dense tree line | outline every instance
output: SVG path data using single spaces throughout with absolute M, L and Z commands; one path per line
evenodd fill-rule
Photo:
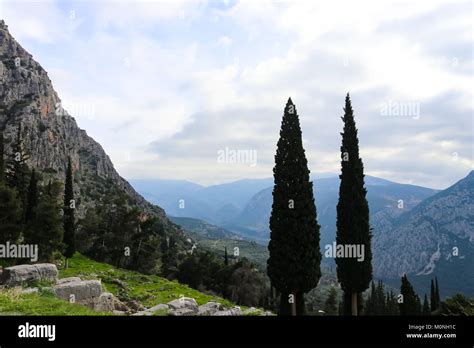
M 209 291 L 228 299 L 240 305 L 253 306 L 266 306 L 268 291 L 267 281 L 264 275 L 250 262 L 244 258 L 240 260 L 235 260 L 231 262 L 227 255 L 227 265 L 226 262 L 226 256 L 222 259 L 210 252 L 197 251 L 187 256 L 179 266 L 177 274 L 178 281 L 201 291 Z
M 0 244 L 30 244 L 38 246 L 38 261 L 43 262 L 51 261 L 67 248 L 69 244 L 63 243 L 64 229 L 63 207 L 61 203 L 61 198 L 64 188 L 62 183 L 55 181 L 50 181 L 44 184 L 39 184 L 44 181 L 41 174 L 29 168 L 27 164 L 29 157 L 23 147 L 21 123 L 17 126 L 16 138 L 12 140 L 11 153 L 5 153 L 5 141 L 2 130 L 0 134 Z M 0 260 L 4 266 L 20 263 L 29 262 L 29 260 L 12 259 Z M 70 235 L 70 241 L 74 240 L 73 231 Z M 72 191 L 72 177 L 70 183 Z

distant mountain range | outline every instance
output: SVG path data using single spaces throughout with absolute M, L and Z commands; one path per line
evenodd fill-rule
M 365 180 L 368 196 L 373 237 L 374 267 L 374 276 L 378 279 L 383 279 L 395 287 L 399 287 L 399 278 L 404 273 L 410 274 L 415 287 L 421 292 L 427 292 L 431 277 L 437 276 L 443 286 L 443 297 L 461 291 L 470 296 L 474 296 L 474 266 L 472 261 L 474 256 L 474 175 L 472 171 L 468 176 L 446 190 L 440 191 L 413 185 L 401 184 L 371 176 L 366 176 Z M 137 191 L 153 202 L 165 208 L 171 215 L 186 216 L 204 220 L 220 226 L 228 235 L 222 239 L 236 239 L 236 235 L 266 245 L 269 237 L 268 223 L 272 204 L 272 179 L 241 180 L 241 181 L 208 187 L 180 181 L 156 180 L 132 182 Z M 340 178 L 333 176 L 313 179 L 318 216 L 318 221 L 321 226 L 321 248 L 335 240 L 336 211 Z M 185 208 L 179 209 L 179 199 L 185 199 Z M 333 265 L 333 259 L 322 259 L 326 265 Z M 459 254 L 456 258 L 452 253 L 454 247 L 458 247 Z M 220 239 L 215 235 L 210 238 Z
M 246 238 L 255 240 L 264 244 L 268 243 L 269 233 L 268 223 L 270 215 L 272 202 L 273 179 L 248 179 L 224 184 L 205 187 L 185 181 L 167 180 L 131 180 L 132 185 L 146 198 L 152 202 L 164 208 L 167 214 L 178 217 L 190 217 L 204 220 L 223 227 Z M 386 219 L 391 218 L 411 209 L 418 203 L 436 193 L 438 191 L 422 187 L 395 183 L 387 180 L 366 175 L 366 184 L 371 212 L 374 216 L 380 212 L 375 219 L 381 223 Z M 321 244 L 333 243 L 335 232 L 336 208 L 339 189 L 339 177 L 334 174 L 330 177 L 326 174 L 324 178 L 313 178 L 316 201 L 318 212 L 318 221 L 322 228 L 321 239 Z M 403 200 L 403 208 L 398 208 L 400 199 Z

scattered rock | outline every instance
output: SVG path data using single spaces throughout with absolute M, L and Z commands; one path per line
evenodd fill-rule
M 195 316 L 197 313 L 197 311 L 191 308 L 187 308 L 183 307 L 184 308 L 180 308 L 173 310 L 169 311 L 169 314 L 172 316 Z
M 236 306 L 236 307 L 229 309 L 221 311 L 218 311 L 213 314 L 213 316 L 238 316 L 242 315 L 242 312 L 240 308 Z
M 114 309 L 118 311 L 128 312 L 132 312 L 132 309 L 128 307 L 128 306 L 118 299 L 119 298 L 114 297 Z
M 127 314 L 127 312 L 118 310 L 113 310 L 112 312 L 114 315 L 123 316 Z
M 131 310 L 137 312 L 146 310 L 145 309 L 145 307 L 141 304 L 135 300 L 132 300 L 127 302 L 127 305 Z
M 58 275 L 58 271 L 56 265 L 52 264 L 44 263 L 46 264 L 23 265 L 19 265 L 5 268 L 1 275 L 0 284 L 3 284 L 7 286 L 15 286 L 20 285 L 25 282 L 36 281 L 51 281 L 56 283 Z
M 26 288 L 21 290 L 21 294 L 26 294 L 39 293 L 39 288 L 33 287 L 35 288 Z
M 194 310 L 196 313 L 198 310 L 198 305 L 195 299 L 187 297 L 182 297 L 180 298 L 172 301 L 168 303 L 168 304 L 172 310 L 176 310 L 182 308 L 188 308 Z
M 146 310 L 147 311 L 154 313 L 154 312 L 164 310 L 169 310 L 170 307 L 166 304 L 159 304 Z
M 145 311 L 142 311 L 132 314 L 132 316 L 152 316 L 153 314 L 153 312 Z
M 222 305 L 219 303 L 212 301 L 198 307 L 198 315 L 207 316 L 208 316 L 212 315 L 220 310 L 222 310 Z
M 58 280 L 57 283 L 58 284 L 62 284 L 66 283 L 73 282 L 81 281 L 81 278 L 77 277 L 66 277 L 68 278 L 63 278 Z
M 114 298 L 113 294 L 106 292 L 104 292 L 98 297 L 94 304 L 94 310 L 100 312 L 113 312 L 115 308 L 114 307 Z
M 54 288 L 56 296 L 67 301 L 74 299 L 74 302 L 87 305 L 93 308 L 96 300 L 102 293 L 102 289 L 100 281 L 96 280 L 87 280 L 85 281 L 75 281 L 58 284 Z

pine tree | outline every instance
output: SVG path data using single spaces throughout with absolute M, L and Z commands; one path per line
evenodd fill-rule
M 12 147 L 12 152 L 9 157 L 6 164 L 6 178 L 9 186 L 17 190 L 19 199 L 21 203 L 22 215 L 25 214 L 27 195 L 29 171 L 26 161 L 30 158 L 23 150 L 22 133 L 22 127 L 20 122 L 17 129 L 17 137 L 15 142 Z
M 430 307 L 428 301 L 427 295 L 425 292 L 424 299 L 422 313 L 425 316 L 429 316 L 431 314 Z
M 4 182 L 5 182 L 5 170 L 4 151 L 4 142 L 3 131 L 4 130 L 0 131 L 0 184 Z
M 356 124 L 355 123 L 349 94 L 346 95 L 344 114 L 342 118 L 344 122 L 344 130 L 342 134 L 341 159 L 341 173 L 340 178 L 339 201 L 337 207 L 337 226 L 336 241 L 337 245 L 364 245 L 364 261 L 360 262 L 355 258 L 336 258 L 338 279 L 344 292 L 351 298 L 351 315 L 358 315 L 358 295 L 367 289 L 372 278 L 372 269 L 371 234 L 369 222 L 369 208 L 366 196 L 367 191 L 364 187 L 363 163 L 359 155 L 359 148 Z
M 225 247 L 224 263 L 226 266 L 229 264 L 227 249 L 227 247 Z
M 376 287 L 374 281 L 372 281 L 371 284 L 371 289 L 366 302 L 365 311 L 365 315 L 376 315 L 375 298 L 376 291 Z
M 420 301 L 408 279 L 406 275 L 401 277 L 401 294 L 403 297 L 403 301 L 399 305 L 400 315 L 419 315 L 421 311 L 421 305 L 418 305 Z
M 337 291 L 335 287 L 331 287 L 327 298 L 324 305 L 324 312 L 328 315 L 337 315 L 338 310 L 337 295 Z
M 399 315 L 399 307 L 397 301 L 397 299 L 393 291 L 390 291 L 387 295 L 387 315 Z
M 36 211 L 34 223 L 36 231 L 34 238 L 30 243 L 38 244 L 39 254 L 40 261 L 48 262 L 52 260 L 53 253 L 57 251 L 61 251 L 63 247 L 62 241 L 63 237 L 62 218 L 60 214 L 60 206 L 58 200 L 60 191 L 60 187 L 59 183 L 54 183 L 49 182 L 46 192 L 42 194 Z
M 0 182 L 0 244 L 5 244 L 9 242 L 13 244 L 17 242 L 21 233 L 21 212 L 20 203 L 17 196 L 17 192 L 13 189 L 7 186 L 4 182 Z
M 75 213 L 74 215 L 75 208 L 72 171 L 71 159 L 69 156 L 68 161 L 68 165 L 66 175 L 65 187 L 64 192 L 64 213 L 63 217 L 64 231 L 64 240 L 63 240 L 65 247 L 64 252 L 64 256 L 66 260 L 65 264 L 65 268 L 68 268 L 68 259 L 72 257 L 76 251 L 75 244 Z
M 432 312 L 436 310 L 437 309 L 436 296 L 436 292 L 435 288 L 434 281 L 435 280 L 431 279 L 430 297 L 431 303 L 431 310 Z
M 440 307 L 441 302 L 439 289 L 437 277 L 435 277 L 435 291 L 436 305 L 436 309 Z
M 307 162 L 302 142 L 302 135 L 299 120 L 295 106 L 290 97 L 285 107 L 275 159 L 273 199 L 272 210 L 270 220 L 270 237 L 269 248 L 270 256 L 267 262 L 267 271 L 272 283 L 281 294 L 279 315 L 300 315 L 304 313 L 304 294 L 316 286 L 321 275 L 320 267 L 321 255 L 319 247 L 320 236 L 312 184 L 310 180 Z
M 31 175 L 30 182 L 28 187 L 27 196 L 27 200 L 25 212 L 25 223 L 27 223 L 31 221 L 34 217 L 33 215 L 36 208 L 38 204 L 38 189 L 37 185 L 38 181 L 36 177 L 36 173 L 34 169 L 33 168 Z

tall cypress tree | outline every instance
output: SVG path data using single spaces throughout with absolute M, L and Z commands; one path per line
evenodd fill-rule
M 66 173 L 66 177 L 64 193 L 64 214 L 63 218 L 64 228 L 64 237 L 63 242 L 65 246 L 64 252 L 64 256 L 66 260 L 65 264 L 65 268 L 69 267 L 68 266 L 68 259 L 72 257 L 76 251 L 75 244 L 75 216 L 74 212 L 75 208 L 72 171 L 71 159 L 69 156 L 68 161 L 68 165 Z
M 229 264 L 228 254 L 227 251 L 227 247 L 225 247 L 224 263 L 226 266 Z
M 8 185 L 13 188 L 18 192 L 18 197 L 21 203 L 22 214 L 24 218 L 26 206 L 29 171 L 26 161 L 30 158 L 23 150 L 22 131 L 21 122 L 17 129 L 17 136 L 12 148 L 12 152 L 9 157 L 6 164 L 6 177 Z
M 399 305 L 400 315 L 419 315 L 421 311 L 420 305 L 420 301 L 406 275 L 403 275 L 401 279 L 401 294 L 403 297 L 403 301 Z
M 439 288 L 437 277 L 435 277 L 435 291 L 436 305 L 436 309 L 439 308 L 441 302 Z
M 422 313 L 425 316 L 429 316 L 431 314 L 430 307 L 428 301 L 427 295 L 425 292 L 424 299 Z
M 344 115 L 342 119 L 344 123 L 344 129 L 342 134 L 341 159 L 341 168 L 339 198 L 337 209 L 337 226 L 336 241 L 337 245 L 364 245 L 364 259 L 361 263 L 354 257 L 336 258 L 338 279 L 345 294 L 345 298 L 351 298 L 351 315 L 358 315 L 358 298 L 361 292 L 365 291 L 368 287 L 372 278 L 372 269 L 371 234 L 369 222 L 369 208 L 366 196 L 367 191 L 364 186 L 364 170 L 362 160 L 359 156 L 359 145 L 357 131 L 349 94 L 347 94 L 345 101 Z
M 3 131 L 4 130 L 0 131 L 0 183 L 3 183 L 5 180 L 5 170 L 4 151 L 4 142 Z
M 37 205 L 38 205 L 38 191 L 36 173 L 34 169 L 33 168 L 31 175 L 30 182 L 28 188 L 27 195 L 27 199 L 25 211 L 25 223 L 29 223 L 33 218 L 34 210 L 35 210 Z
M 432 312 L 436 310 L 437 309 L 436 300 L 436 293 L 435 289 L 434 280 L 432 279 L 431 278 L 430 296 L 431 310 Z
M 290 97 L 285 108 L 275 157 L 273 198 L 273 202 L 270 220 L 270 235 L 269 250 L 270 256 L 267 262 L 267 272 L 273 285 L 281 293 L 279 315 L 300 315 L 304 313 L 304 294 L 316 286 L 321 275 L 320 267 L 321 255 L 319 245 L 320 237 L 312 183 L 309 176 L 309 171 L 302 141 L 302 135 L 299 120 L 295 106 Z

